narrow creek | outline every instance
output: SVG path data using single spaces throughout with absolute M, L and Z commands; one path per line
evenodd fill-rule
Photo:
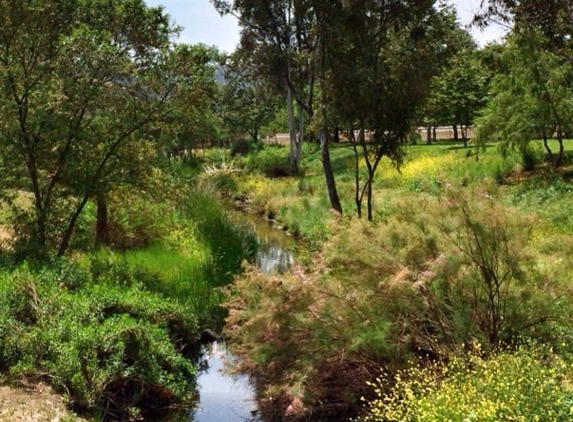
M 224 340 L 213 343 L 206 347 L 197 381 L 199 396 L 199 404 L 192 414 L 190 422 L 263 422 L 258 415 L 255 399 L 255 393 L 247 376 L 233 376 L 225 371 L 226 365 L 234 359 L 233 355 L 227 350 Z M 259 247 L 256 259 L 257 266 L 265 273 L 286 271 L 294 262 L 293 251 L 294 240 L 272 222 L 264 220 L 259 216 L 254 216 L 241 212 L 236 218 L 253 226 L 259 240 Z

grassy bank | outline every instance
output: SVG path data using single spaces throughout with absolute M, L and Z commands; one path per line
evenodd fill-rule
M 557 358 L 569 361 L 573 348 L 571 333 L 573 265 L 568 257 L 573 243 L 573 222 L 568 213 L 573 203 L 573 189 L 567 167 L 556 172 L 543 164 L 540 152 L 535 170 L 524 171 L 523 157 L 516 153 L 503 159 L 494 146 L 480 151 L 451 144 L 410 146 L 399 172 L 388 162 L 382 162 L 374 182 L 374 222 L 354 218 L 354 158 L 350 145 L 340 144 L 332 147 L 332 160 L 345 215 L 340 217 L 329 210 L 318 151 L 312 146 L 306 146 L 303 177 L 270 178 L 268 169 L 286 162 L 288 150 L 274 147 L 235 162 L 249 171 L 234 176 L 237 193 L 251 197 L 251 205 L 262 213 L 273 216 L 305 239 L 316 252 L 287 276 L 266 276 L 254 270 L 237 280 L 227 300 L 232 313 L 227 326 L 238 353 L 243 357 L 241 370 L 259 375 L 263 400 L 280 417 L 289 409 L 300 415 L 355 415 L 361 411 L 362 400 L 385 400 L 395 382 L 394 376 L 409 367 L 458 358 L 464 361 L 472 357 L 467 352 L 478 346 L 481 359 L 496 359 L 499 349 L 511 354 L 523 344 L 543 344 L 551 347 Z M 557 396 L 566 397 L 572 373 L 568 368 L 562 378 L 549 384 Z M 385 373 L 383 386 L 368 384 Z M 469 373 L 470 382 L 478 382 L 482 374 Z M 375 420 L 380 407 L 374 407 L 369 420 Z M 533 412 L 512 414 L 527 419 Z
M 0 273 L 0 370 L 5 374 L 3 381 L 16 385 L 22 381 L 47 383 L 63 396 L 72 408 L 97 420 L 140 420 L 180 410 L 185 414 L 196 401 L 195 366 L 201 331 L 206 328 L 220 329 L 225 312 L 220 306 L 222 294 L 219 288 L 231 282 L 233 275 L 240 271 L 242 261 L 253 256 L 257 241 L 251 231 L 231 223 L 213 192 L 192 188 L 170 179 L 171 188 L 157 191 L 153 196 L 119 193 L 110 201 L 112 242 L 110 247 L 92 249 L 86 245 L 93 244 L 89 228 L 95 223 L 88 213 L 81 223 L 73 257 L 49 262 L 20 262 L 8 252 L 4 253 L 6 264 Z

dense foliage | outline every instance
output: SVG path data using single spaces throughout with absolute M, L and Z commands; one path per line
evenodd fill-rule
M 0 274 L 0 369 L 12 383 L 22 379 L 46 381 L 67 397 L 69 404 L 78 410 L 105 419 L 135 420 L 179 408 L 188 409 L 196 399 L 194 362 L 197 357 L 201 330 L 207 327 L 218 329 L 225 313 L 219 306 L 221 294 L 216 288 L 229 283 L 244 259 L 251 257 L 256 248 L 256 240 L 251 231 L 230 222 L 215 197 L 197 191 L 179 195 L 179 201 L 154 204 L 149 200 L 122 195 L 121 201 L 128 200 L 131 206 L 128 222 L 114 214 L 116 246 L 131 247 L 126 251 L 107 249 L 82 255 L 72 261 L 36 262 L 11 269 L 5 267 Z M 174 207 L 168 212 L 166 204 Z
M 252 205 L 274 216 L 307 239 L 313 253 L 299 256 L 303 263 L 287 275 L 264 275 L 253 269 L 238 279 L 229 291 L 227 330 L 242 361 L 241 369 L 258 377 L 264 408 L 303 415 L 354 414 L 360 409 L 360 397 L 375 398 L 368 383 L 378 373 L 392 374 L 417 362 L 445 362 L 478 346 L 484 359 L 498 349 L 511 348 L 528 338 L 553 346 L 565 360 L 570 352 L 571 293 L 568 283 L 573 271 L 567 256 L 571 241 L 571 219 L 563 219 L 562 208 L 571 201 L 571 183 L 564 176 L 540 174 L 523 183 L 520 179 L 520 155 L 511 155 L 504 161 L 495 150 L 481 152 L 476 160 L 477 150 L 446 146 L 411 146 L 400 175 L 388 162 L 383 162 L 375 187 L 376 198 L 385 198 L 373 224 L 328 213 L 328 202 L 316 169 L 318 156 L 309 151 L 306 178 L 271 180 L 253 174 L 237 178 L 239 190 L 252 197 Z M 350 145 L 340 145 L 333 156 L 342 192 L 351 197 L 352 150 Z M 547 378 L 556 394 L 567 394 L 548 373 Z M 386 384 L 377 394 L 383 400 L 391 384 Z
M 572 295 L 571 291 L 573 232 L 570 142 L 572 71 L 569 2 L 491 0 L 482 20 L 498 17 L 515 24 L 504 45 L 477 50 L 451 8 L 428 1 L 212 0 L 219 12 L 240 14 L 242 47 L 230 58 L 205 45 L 173 44 L 177 30 L 161 7 L 149 7 L 141 0 L 0 0 L 0 235 L 2 266 L 0 273 L 0 369 L 6 382 L 45 380 L 65 395 L 71 405 L 102 420 L 140 420 L 190 405 L 196 396 L 194 359 L 202 328 L 225 328 L 240 359 L 238 370 L 254 375 L 263 413 L 271 419 L 364 415 L 362 420 L 567 420 L 571 417 Z M 244 258 L 253 258 L 258 243 L 252 230 L 231 222 L 219 201 L 231 196 L 272 220 L 297 237 L 299 263 L 287 274 L 264 274 L 252 267 L 241 273 Z M 467 126 L 476 122 L 479 149 L 455 144 L 413 146 L 415 122 Z M 266 125 L 289 127 L 290 148 L 263 146 L 259 139 Z M 307 117 L 321 144 L 303 146 Z M 236 140 L 230 151 L 201 149 L 206 143 L 225 145 L 226 138 Z M 360 218 L 364 201 L 369 222 L 341 214 L 352 208 Z M 280 111 L 276 100 L 286 92 L 286 106 Z
M 2 275 L 1 294 L 1 367 L 12 376 L 46 380 L 69 398 L 72 405 L 80 410 L 97 409 L 102 417 L 126 419 L 136 417 L 139 412 L 147 414 L 156 412 L 190 398 L 194 391 L 194 366 L 182 353 L 195 342 L 198 330 L 198 319 L 188 312 L 184 304 L 148 290 L 145 278 L 117 265 L 106 268 L 105 263 L 94 259 L 90 269 L 83 269 L 76 264 L 62 262 L 57 268 L 34 271 L 24 267 Z

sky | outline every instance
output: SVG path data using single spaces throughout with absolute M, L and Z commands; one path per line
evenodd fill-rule
M 193 44 L 200 43 L 217 46 L 220 50 L 229 53 L 234 51 L 239 41 L 239 31 L 237 20 L 230 16 L 221 17 L 209 0 L 145 0 L 148 6 L 162 5 L 175 23 L 184 27 L 179 39 L 180 42 Z M 448 2 L 456 6 L 460 22 L 465 25 L 471 21 L 474 13 L 479 10 L 481 0 L 449 0 Z M 470 31 L 481 46 L 503 35 L 503 30 L 499 28 L 489 28 L 483 31 L 473 27 Z

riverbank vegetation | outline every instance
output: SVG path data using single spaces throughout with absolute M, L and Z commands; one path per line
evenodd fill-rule
M 196 177 L 200 167 L 181 164 L 192 162 L 191 146 L 216 136 L 213 99 L 219 88 L 215 79 L 220 54 L 212 47 L 174 43 L 179 30 L 161 7 L 148 7 L 143 0 L 47 1 L 0 1 L 0 170 L 1 247 L 0 290 L 0 369 L 4 383 L 45 382 L 64 396 L 71 407 L 99 420 L 140 420 L 178 408 L 191 408 L 196 401 L 195 366 L 202 328 L 220 328 L 223 314 L 220 287 L 230 282 L 244 259 L 252 258 L 257 245 L 252 231 L 230 222 L 206 181 L 200 187 Z M 186 121 L 196 122 L 190 132 Z
M 240 369 L 254 375 L 260 383 L 263 403 L 278 413 L 296 405 L 299 415 L 356 415 L 364 400 L 375 399 L 365 420 L 382 420 L 397 408 L 409 415 L 418 415 L 429 392 L 439 395 L 444 375 L 430 366 L 419 378 L 402 385 L 398 374 L 418 365 L 454 365 L 464 383 L 479 383 L 485 372 L 462 368 L 474 359 L 503 373 L 492 380 L 492 395 L 514 376 L 525 377 L 527 383 L 538 385 L 538 370 L 516 373 L 504 363 L 524 364 L 539 353 L 536 343 L 548 348 L 543 359 L 562 361 L 566 372 L 553 380 L 547 372 L 544 387 L 560 398 L 558 413 L 568 411 L 570 370 L 572 293 L 570 285 L 573 269 L 568 254 L 573 241 L 573 221 L 566 215 L 573 198 L 568 166 L 558 172 L 542 164 L 542 150 L 533 148 L 538 164 L 534 171 L 524 171 L 523 157 L 518 151 L 504 159 L 494 146 L 483 150 L 454 144 L 409 146 L 400 173 L 388 162 L 383 162 L 374 183 L 375 217 L 372 222 L 331 212 L 316 151 L 306 150 L 303 176 L 292 178 L 269 179 L 265 175 L 265 154 L 260 154 L 259 171 L 235 174 L 236 195 L 249 197 L 253 209 L 275 219 L 304 240 L 311 253 L 288 275 L 263 275 L 253 268 L 238 279 L 228 293 L 227 331 L 241 360 Z M 353 209 L 352 146 L 340 143 L 331 149 L 343 209 Z M 506 389 L 492 411 L 498 418 L 514 399 L 531 403 L 532 409 L 507 414 L 526 418 L 544 411 L 542 405 L 521 396 L 525 390 Z M 273 166 L 279 156 L 287 163 L 287 148 L 271 147 Z M 444 415 L 450 405 L 444 402 L 433 415 Z M 406 400 L 401 397 L 415 386 L 421 388 Z M 382 382 L 374 390 L 370 383 L 378 376 Z M 252 156 L 239 163 L 249 166 Z M 573 145 L 565 141 L 567 154 Z
M 9 265 L 1 273 L 0 298 L 0 366 L 7 380 L 45 381 L 66 397 L 72 409 L 94 415 L 96 420 L 109 419 L 132 420 L 164 413 L 179 408 L 185 411 L 196 400 L 194 359 L 198 356 L 201 331 L 206 328 L 219 329 L 224 313 L 220 307 L 221 293 L 217 288 L 230 282 L 233 274 L 239 271 L 242 260 L 253 256 L 257 242 L 251 231 L 231 223 L 215 198 L 187 192 L 184 198 L 193 197 L 193 204 L 186 203 L 174 204 L 170 214 L 153 213 L 148 206 L 144 224 L 162 225 L 161 236 L 145 237 L 148 247 L 125 251 L 103 248 L 94 253 L 83 253 L 74 259 Z M 129 225 L 123 224 L 117 227 L 129 231 Z M 129 239 L 144 239 L 130 234 Z
M 344 419 L 381 420 L 567 420 L 571 414 L 573 340 L 572 333 L 573 161 L 571 87 L 571 19 L 560 3 L 532 0 L 526 5 L 497 0 L 475 22 L 500 19 L 515 27 L 502 44 L 479 48 L 459 23 L 454 8 L 433 1 L 337 2 L 316 1 L 212 1 L 219 13 L 241 15 L 241 46 L 229 57 L 208 46 L 174 42 L 179 30 L 161 7 L 148 7 L 143 0 L 0 0 L 0 372 L 4 383 L 41 382 L 61 393 L 72 407 L 99 420 L 143 421 L 175 409 L 188 410 L 196 398 L 196 359 L 202 330 L 223 328 L 239 359 L 235 369 L 253 376 L 262 413 L 270 420 Z M 253 229 L 231 220 L 225 208 L 231 198 L 247 211 L 272 220 L 296 240 L 297 264 L 284 274 L 266 274 L 251 265 L 258 245 Z M 288 132 L 288 147 L 261 141 L 278 130 Z M 437 125 L 450 125 L 453 138 L 440 142 L 435 134 Z

